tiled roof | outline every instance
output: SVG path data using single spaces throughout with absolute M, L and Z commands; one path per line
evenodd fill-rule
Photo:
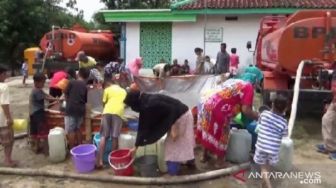
M 336 0 L 194 0 L 189 3 L 180 6 L 175 8 L 182 10 L 187 10 L 202 9 L 206 7 L 210 9 L 237 9 L 260 8 L 293 8 L 312 9 L 323 8 L 327 9 L 336 8 Z

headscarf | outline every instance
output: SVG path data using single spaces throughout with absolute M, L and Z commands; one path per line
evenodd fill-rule
M 124 101 L 125 104 L 131 107 L 133 111 L 139 112 L 139 124 L 137 136 L 135 146 L 142 146 L 154 143 L 167 133 L 173 124 L 184 114 L 188 111 L 188 107 L 184 104 L 178 100 L 168 96 L 159 94 L 151 94 L 141 93 L 138 91 L 130 91 L 127 95 Z
M 257 76 L 255 74 L 246 72 L 244 73 L 240 76 L 240 79 L 250 83 L 253 85 L 257 82 Z
M 139 57 L 137 58 L 131 62 L 129 63 L 128 67 L 130 71 L 133 74 L 131 75 L 138 76 L 139 74 L 139 70 L 142 66 L 143 65 L 142 60 L 142 59 L 143 58 Z

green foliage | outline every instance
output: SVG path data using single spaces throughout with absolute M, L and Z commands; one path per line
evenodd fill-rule
M 62 27 L 70 27 L 76 23 L 79 23 L 85 26 L 91 26 L 84 21 L 83 20 L 83 13 L 81 12 L 77 15 L 72 15 L 64 8 L 57 6 L 62 0 L 0 0 L 0 43 L 1 47 L 0 52 L 0 63 L 4 63 L 11 64 L 13 69 L 17 63 L 21 61 L 23 57 L 23 50 L 28 47 L 37 46 L 43 35 L 50 30 L 52 25 L 56 25 Z M 71 8 L 75 8 L 76 0 L 68 0 L 73 4 L 67 5 Z
M 165 8 L 169 8 L 170 5 L 172 1 L 170 0 L 101 0 L 101 2 L 105 3 L 108 8 L 111 9 L 152 9 Z

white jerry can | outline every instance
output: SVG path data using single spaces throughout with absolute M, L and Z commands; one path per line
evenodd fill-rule
M 286 137 L 282 139 L 279 156 L 279 162 L 276 164 L 275 168 L 279 171 L 284 171 L 282 172 L 289 171 L 292 169 L 293 157 L 294 152 L 293 143 L 292 139 L 288 138 L 290 137 Z
M 123 149 L 127 148 L 131 149 L 131 148 L 135 147 L 136 135 L 137 134 L 130 131 L 129 132 L 120 134 L 119 139 L 118 138 L 119 149 Z
M 49 160 L 52 162 L 61 162 L 65 160 L 66 156 L 66 141 L 65 132 L 63 128 L 57 127 L 55 128 L 50 130 L 48 136 L 49 154 Z
M 164 154 L 165 156 L 165 142 L 167 135 L 167 134 L 163 136 L 157 143 L 158 147 L 158 152 L 157 150 L 158 156 L 158 164 L 160 171 L 164 173 L 167 172 L 167 166 L 166 164 Z
M 227 160 L 236 163 L 241 163 L 248 162 L 250 158 L 250 154 L 252 141 L 252 137 L 250 133 L 247 130 L 243 129 L 231 129 L 229 139 L 226 156 Z

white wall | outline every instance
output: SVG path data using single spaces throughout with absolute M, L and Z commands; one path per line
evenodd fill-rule
M 237 48 L 237 53 L 240 57 L 241 67 L 245 66 L 252 62 L 252 53 L 247 51 L 246 46 L 247 41 L 252 41 L 252 46 L 254 47 L 259 27 L 259 23 L 262 16 L 260 15 L 256 15 L 238 16 L 238 21 L 225 21 L 225 15 L 212 15 L 207 17 L 207 27 L 223 27 L 223 40 L 227 45 L 227 51 L 231 54 L 230 50 L 234 47 Z M 198 16 L 197 23 L 173 23 L 172 42 L 172 58 L 177 58 L 181 64 L 185 60 L 183 59 L 188 59 L 190 63 L 191 67 L 195 67 L 195 59 L 194 48 L 199 47 L 205 49 L 205 55 L 209 55 L 211 58 L 215 59 L 218 52 L 220 48 L 220 42 L 216 43 L 212 43 L 208 42 L 204 44 L 204 20 L 203 16 Z
M 136 58 L 140 56 L 140 23 L 126 23 L 126 53 L 125 62 L 128 63 Z

